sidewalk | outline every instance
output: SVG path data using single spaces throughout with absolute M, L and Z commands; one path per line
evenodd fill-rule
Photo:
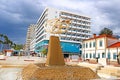
M 23 56 L 17 57 L 19 56 L 11 56 L 9 57 L 8 57 L 4 60 L 0 60 L 0 65 L 26 65 L 32 63 L 45 63 L 46 59 L 47 58 L 37 57 L 33 57 Z
M 119 65 L 118 63 L 114 61 L 114 63 L 112 60 L 111 62 L 107 62 L 107 65 L 110 65 L 116 67 L 120 67 L 120 63 Z M 88 60 L 84 61 L 87 62 L 91 64 L 97 64 L 97 61 L 95 60 Z
M 111 62 L 109 63 L 108 64 L 108 65 L 112 65 L 116 67 L 120 67 L 120 64 L 116 63 L 118 62 Z
M 120 77 L 120 67 L 116 67 L 112 65 L 108 65 L 104 66 L 99 64 L 96 64 L 92 63 L 94 64 L 87 62 L 79 62 L 78 66 L 79 64 L 79 66 L 88 67 L 98 74 L 101 78 L 108 79 L 119 79 Z

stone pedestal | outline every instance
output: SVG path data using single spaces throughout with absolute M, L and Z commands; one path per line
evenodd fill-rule
M 27 66 L 23 69 L 22 74 L 22 80 L 89 80 L 100 79 L 98 75 L 93 71 L 89 68 L 85 67 L 75 66 L 66 66 L 68 65 L 64 66 L 53 66 L 47 67 L 49 66 L 44 66 L 43 64 L 39 65 L 41 64 L 33 65 L 35 64 L 31 64 Z
M 64 56 L 63 56 L 60 44 L 59 37 L 53 36 L 51 36 L 49 41 L 48 50 L 47 58 L 46 65 L 49 66 L 61 66 L 65 65 L 64 58 Z
M 45 63 L 43 64 L 31 64 L 25 67 L 22 72 L 22 80 L 84 80 L 99 79 L 99 76 L 93 71 L 89 68 L 77 66 L 73 66 L 65 65 L 64 59 L 61 48 L 59 38 L 55 36 L 51 36 L 49 41 L 48 50 L 46 65 Z

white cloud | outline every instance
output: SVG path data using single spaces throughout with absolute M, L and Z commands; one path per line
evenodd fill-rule
M 0 0 L 0 11 L 1 9 L 0 16 L 1 20 L 3 20 L 10 23 L 18 23 L 22 24 L 20 29 L 27 27 L 26 25 L 28 25 L 36 22 L 44 8 L 48 6 L 48 7 L 52 7 L 57 8 L 62 10 L 66 10 L 76 12 L 80 14 L 87 15 L 85 16 L 90 16 L 92 20 L 92 33 L 97 33 L 104 27 L 108 27 L 115 31 L 114 32 L 120 33 L 119 31 L 120 19 L 119 15 L 120 13 L 120 0 Z M 21 40 L 21 41 L 26 39 L 25 38 Z M 115 27 L 116 28 L 111 28 L 113 27 Z M 0 24 L 4 25 L 1 23 L 0 23 Z M 26 32 L 23 33 L 26 34 Z M 18 39 L 17 37 L 16 40 Z
M 105 0 L 98 0 L 100 1 L 92 0 L 79 0 L 81 1 L 77 0 L 41 0 L 37 1 L 31 0 L 23 0 L 19 1 L 13 0 L 14 1 L 10 0 L 12 1 L 8 3 L 5 2 L 9 0 L 2 0 L 2 4 L 3 3 L 7 5 L 7 6 L 4 6 L 5 5 L 1 5 L 1 9 L 2 7 L 5 11 L 7 8 L 9 9 L 7 10 L 11 12 L 7 14 L 12 18 L 17 20 L 13 20 L 13 22 L 18 22 L 16 21 L 21 22 L 19 21 L 25 22 L 29 22 L 36 21 L 34 20 L 39 18 L 34 18 L 35 17 L 30 18 L 31 16 L 39 15 L 39 16 L 36 17 L 39 17 L 40 16 L 40 11 L 44 10 L 43 9 L 43 7 L 47 7 L 47 6 L 56 8 L 61 9 L 77 12 L 77 13 L 82 14 L 88 16 L 90 16 L 92 20 L 92 31 L 98 32 L 100 29 L 106 26 L 113 25 L 118 25 L 119 23 L 119 21 L 115 21 L 117 20 L 110 17 L 114 17 L 115 12 L 113 13 L 109 13 L 112 7 L 116 12 L 115 8 L 116 9 L 120 10 L 119 2 L 120 2 L 119 0 L 109 0 L 111 1 Z M 13 6 L 9 8 L 7 7 L 8 6 L 9 6 Z M 116 6 L 118 7 L 113 7 Z M 113 22 L 114 20 L 114 24 Z M 17 8 L 19 9 L 16 9 Z M 14 13 L 11 13 L 12 12 Z
M 117 22 L 117 18 L 119 21 L 120 17 L 118 17 L 117 15 L 116 20 L 114 16 L 116 16 L 117 12 L 120 11 L 120 1 L 118 0 L 108 0 L 110 1 L 106 0 L 47 0 L 44 2 L 42 2 L 44 6 L 48 6 L 53 7 L 60 9 L 68 10 L 78 12 L 76 13 L 87 15 L 85 16 L 90 16 L 92 19 L 92 32 L 94 33 L 98 33 L 102 28 L 107 27 L 113 27 L 111 26 L 116 25 L 120 24 L 118 20 Z M 111 11 L 116 11 L 114 12 L 109 12 Z M 119 28 L 118 26 L 117 28 Z

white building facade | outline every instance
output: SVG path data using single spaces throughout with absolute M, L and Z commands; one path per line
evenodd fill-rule
M 36 33 L 35 35 L 36 31 L 36 25 L 35 24 L 31 24 L 28 28 L 26 40 L 25 50 L 28 51 L 26 50 L 35 51 L 36 37 Z
M 91 38 L 87 39 L 83 41 L 83 49 L 82 47 L 83 59 L 85 60 L 90 59 L 94 59 L 99 58 L 97 59 L 105 58 L 110 60 L 111 61 L 117 61 L 117 56 L 119 55 L 120 51 L 120 46 L 119 39 L 116 38 L 112 36 L 106 35 L 101 35 L 97 36 L 94 34 L 95 35 Z
M 63 53 L 68 54 L 72 53 L 77 54 L 81 53 L 80 52 L 80 49 L 81 45 L 79 44 L 81 44 L 83 39 L 88 39 L 90 37 L 91 33 L 91 19 L 89 17 L 80 15 L 78 14 L 66 11 L 63 11 L 52 8 L 46 8 L 43 12 L 41 16 L 40 17 L 37 22 L 36 35 L 36 52 L 40 52 L 42 50 L 43 46 L 47 46 L 49 39 L 49 38 L 51 34 L 47 33 L 45 29 L 45 24 L 47 20 L 58 18 L 63 19 L 61 20 L 70 19 L 71 21 L 71 23 L 67 32 L 65 33 L 60 34 L 60 38 L 59 36 L 60 39 Z
M 31 28 L 32 26 L 31 35 L 30 47 L 30 51 L 34 52 L 35 51 L 36 39 L 36 26 L 37 25 L 33 24 L 32 23 Z

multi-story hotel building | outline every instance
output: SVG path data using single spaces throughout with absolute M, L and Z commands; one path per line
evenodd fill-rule
M 37 25 L 33 24 L 30 26 L 32 27 L 31 32 L 31 36 L 30 47 L 30 51 L 34 52 L 35 51 L 36 39 L 36 33 L 35 35 L 36 31 L 36 26 Z
M 83 54 L 83 58 L 86 60 L 87 59 L 97 59 L 95 58 L 101 59 L 105 58 L 110 60 L 111 61 L 117 61 L 119 55 L 120 58 L 120 44 L 119 39 L 118 39 L 114 37 L 109 35 L 105 35 L 105 34 L 97 36 L 94 34 L 92 38 L 87 39 L 83 41 L 83 46 L 82 50 Z
M 52 8 L 46 8 L 43 12 L 41 16 L 40 17 L 37 22 L 36 37 L 36 52 L 40 52 L 44 47 L 45 46 L 49 45 L 48 44 L 49 38 L 51 34 L 50 35 L 47 31 L 46 33 L 45 27 L 46 21 L 51 19 L 58 18 L 63 20 L 68 19 L 72 20 L 71 21 L 71 23 L 67 32 L 65 33 L 60 34 L 60 38 L 59 36 L 61 43 L 61 47 L 64 54 L 80 54 L 80 49 L 82 40 L 84 39 L 88 39 L 90 37 L 91 33 L 91 21 L 90 17 L 84 16 L 71 12 L 59 10 Z
M 26 41 L 25 50 L 35 51 L 36 38 L 35 36 L 37 36 L 35 34 L 36 30 L 35 32 L 36 28 L 36 25 L 34 24 L 32 24 L 28 27 Z

